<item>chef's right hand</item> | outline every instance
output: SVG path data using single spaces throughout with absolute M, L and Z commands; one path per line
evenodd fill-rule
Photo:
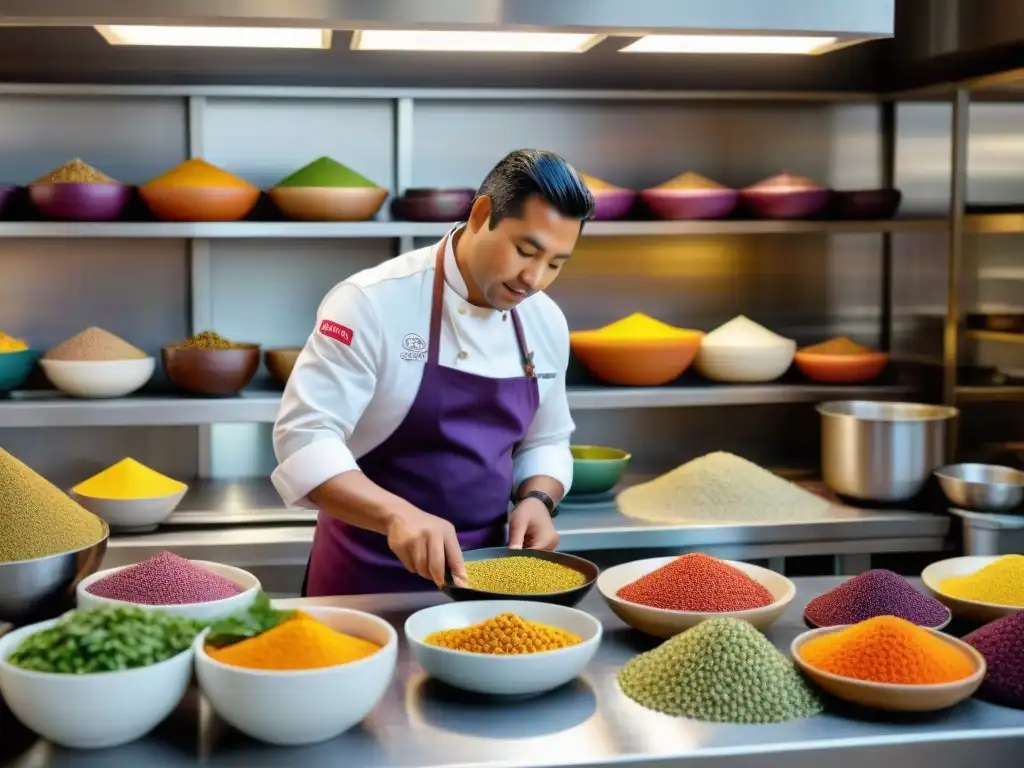
M 432 581 L 440 588 L 444 583 L 446 563 L 457 585 L 464 586 L 469 584 L 464 562 L 454 526 L 449 522 L 410 505 L 408 509 L 402 511 L 393 518 L 387 528 L 387 544 L 407 570 Z

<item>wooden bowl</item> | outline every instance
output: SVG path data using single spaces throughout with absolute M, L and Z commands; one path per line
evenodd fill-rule
M 298 357 L 302 350 L 302 346 L 297 348 L 287 348 L 269 349 L 264 351 L 264 364 L 275 380 L 282 386 L 286 384 Z
M 140 197 L 157 218 L 166 221 L 200 222 L 205 221 L 237 221 L 248 215 L 254 208 L 260 197 L 260 190 L 254 186 L 232 187 L 169 186 L 165 185 L 145 185 L 139 188 Z
M 162 350 L 163 365 L 170 382 L 180 389 L 193 394 L 205 396 L 235 396 L 250 383 L 258 368 L 260 360 L 260 347 L 256 344 L 248 344 L 244 348 L 224 349 L 180 348 L 165 346 Z
M 879 710 L 903 712 L 930 712 L 949 708 L 971 697 L 981 685 L 986 672 L 986 662 L 978 651 L 963 641 L 933 629 L 921 628 L 963 653 L 970 663 L 974 671 L 969 677 L 949 683 L 913 685 L 869 682 L 837 675 L 819 670 L 802 659 L 799 652 L 804 643 L 818 636 L 837 632 L 847 628 L 847 625 L 805 631 L 794 639 L 791 645 L 791 655 L 797 667 L 821 689 L 837 698 L 857 705 Z
M 852 355 L 836 355 L 797 351 L 794 356 L 794 362 L 799 371 L 811 381 L 829 384 L 854 384 L 870 382 L 878 378 L 884 371 L 888 364 L 890 357 L 888 353 L 880 352 Z
M 605 383 L 628 386 L 654 386 L 663 385 L 673 381 L 685 372 L 697 355 L 704 335 L 703 331 L 691 330 L 686 336 L 670 339 L 642 340 L 604 338 L 595 331 L 580 331 L 570 333 L 571 350 L 593 376 Z
M 374 217 L 380 209 L 388 195 L 388 189 L 372 187 L 275 187 L 268 190 L 268 195 L 277 207 L 289 218 L 304 221 L 365 221 Z

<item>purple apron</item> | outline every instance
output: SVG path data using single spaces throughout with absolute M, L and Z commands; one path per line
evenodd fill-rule
M 515 309 L 510 312 L 526 375 L 502 380 L 489 378 L 438 365 L 443 297 L 446 236 L 437 249 L 427 359 L 419 389 L 405 419 L 385 441 L 358 460 L 360 469 L 372 481 L 424 511 L 452 522 L 463 550 L 502 545 L 505 541 L 508 508 L 513 482 L 513 451 L 528 431 L 539 406 L 539 391 L 520 318 Z M 437 589 L 433 582 L 407 571 L 388 546 L 386 536 L 351 526 L 320 510 L 302 592 L 304 596 L 352 595 Z

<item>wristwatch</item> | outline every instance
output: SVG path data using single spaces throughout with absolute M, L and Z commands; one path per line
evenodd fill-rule
M 558 513 L 557 506 L 552 498 L 547 494 L 539 490 L 532 490 L 521 496 L 517 497 L 513 494 L 513 503 L 518 504 L 529 498 L 534 498 L 539 500 L 544 504 L 552 518 L 556 517 Z

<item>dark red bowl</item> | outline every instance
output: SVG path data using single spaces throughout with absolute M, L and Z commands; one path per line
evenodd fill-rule
M 902 195 L 901 190 L 890 188 L 884 189 L 841 191 L 833 191 L 830 204 L 833 215 L 839 218 L 857 220 L 871 220 L 890 219 L 894 217 L 901 203 Z
M 40 183 L 32 184 L 28 187 L 30 199 L 42 216 L 49 219 L 77 221 L 112 221 L 119 217 L 131 197 L 132 187 L 117 183 L 98 183 L 80 182 L 78 183 Z
M 392 200 L 390 207 L 393 218 L 409 221 L 428 222 L 446 222 L 465 220 L 477 190 L 466 188 L 453 188 L 449 189 L 431 188 L 413 188 L 407 190 L 403 195 Z
M 0 216 L 2 216 L 7 208 L 11 205 L 18 187 L 14 185 L 0 184 Z
M 775 191 L 747 189 L 741 191 L 741 198 L 745 206 L 758 217 L 772 219 L 798 219 L 812 217 L 822 212 L 828 204 L 831 194 L 830 189 L 813 189 L 789 191 Z
M 715 219 L 729 216 L 736 208 L 740 198 L 739 192 L 735 190 L 670 190 L 648 189 L 640 192 L 641 198 L 646 207 L 655 215 L 664 219 L 688 220 L 697 219 Z
M 593 220 L 616 220 L 621 218 L 629 212 L 638 196 L 634 190 L 619 189 L 617 190 L 605 190 L 591 191 L 595 204 Z

